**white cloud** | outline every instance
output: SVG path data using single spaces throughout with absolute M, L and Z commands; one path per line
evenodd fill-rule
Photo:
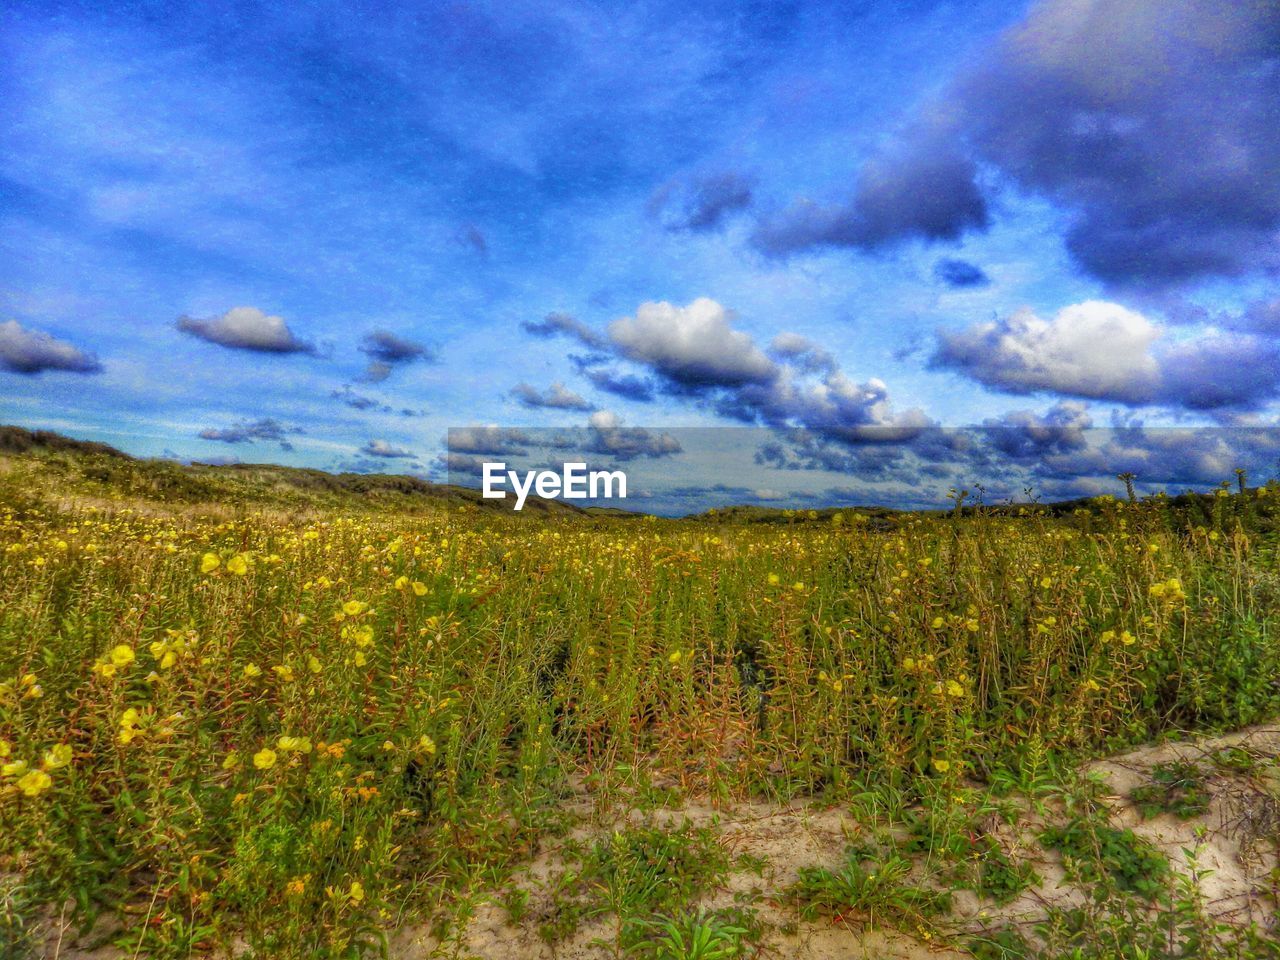
M 177 322 L 177 328 L 194 336 L 225 347 L 275 353 L 314 352 L 313 345 L 296 337 L 282 317 L 268 314 L 255 307 L 243 306 L 233 308 L 222 315 L 204 319 L 182 316 Z
M 684 387 L 738 386 L 769 381 L 776 375 L 777 367 L 756 345 L 749 335 L 730 327 L 728 310 L 710 298 L 700 298 L 682 308 L 666 301 L 641 303 L 635 315 L 614 321 L 608 328 L 609 337 L 620 353 L 627 358 L 647 365 L 672 382 Z
M 93 355 L 84 352 L 68 342 L 57 339 L 44 332 L 26 328 L 14 320 L 0 323 L 0 369 L 22 374 L 33 375 L 48 370 L 56 370 L 80 373 L 98 373 L 102 366 Z

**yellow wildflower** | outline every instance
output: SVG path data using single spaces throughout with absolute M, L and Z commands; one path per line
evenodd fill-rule
M 36 770 L 28 773 L 19 779 L 16 784 L 23 794 L 28 797 L 35 797 L 49 788 L 52 783 L 51 777 L 45 772 L 41 770 Z
M 254 766 L 260 770 L 267 770 L 273 767 L 277 760 L 277 756 L 275 752 L 268 748 L 264 748 L 253 755 L 253 760 Z
M 207 574 L 212 572 L 218 568 L 221 564 L 221 559 L 214 553 L 208 552 L 203 555 L 201 562 L 201 572 Z

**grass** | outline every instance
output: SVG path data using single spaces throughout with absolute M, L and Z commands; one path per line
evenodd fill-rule
M 881 512 L 666 520 L 599 517 L 566 510 L 516 518 L 392 479 L 339 481 L 273 469 L 181 468 L 113 457 L 98 450 L 36 448 L 0 462 L 0 861 L 6 934 L 16 943 L 36 920 L 70 903 L 78 925 L 109 918 L 115 941 L 146 956 L 181 957 L 236 941 L 260 957 L 356 957 L 380 950 L 386 931 L 414 916 L 453 917 L 479 887 L 499 887 L 563 827 L 563 800 L 582 781 L 602 808 L 626 796 L 653 807 L 687 796 L 774 801 L 813 796 L 875 812 L 950 805 L 967 790 L 1038 792 L 1049 770 L 1172 731 L 1235 729 L 1280 713 L 1275 491 L 1128 503 L 1103 498 L 1066 512 L 1028 507 L 922 516 Z M 726 867 L 705 836 L 641 829 L 587 852 L 565 898 L 626 924 L 661 922 L 674 942 L 736 943 L 738 921 L 694 909 Z M 866 908 L 912 916 L 933 908 L 890 859 L 807 874 L 797 896 L 822 911 Z M 1074 857 L 1097 846 L 1124 870 L 1155 868 L 1118 837 L 1090 828 L 1049 839 Z M 1006 899 L 1032 878 L 995 867 L 979 878 L 991 898 Z

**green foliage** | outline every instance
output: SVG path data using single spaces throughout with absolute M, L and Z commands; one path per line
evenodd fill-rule
M 1042 833 L 1041 840 L 1048 847 L 1062 853 L 1070 876 L 1094 885 L 1103 892 L 1112 884 L 1122 891 L 1135 893 L 1152 900 L 1158 897 L 1164 889 L 1170 870 L 1167 859 L 1149 843 L 1127 829 L 1119 829 L 1093 819 L 1076 818 L 1064 825 L 1051 827 Z
M 1204 814 L 1209 808 L 1210 797 L 1200 769 L 1193 763 L 1181 762 L 1159 763 L 1152 769 L 1151 782 L 1132 790 L 1131 797 L 1144 818 L 1149 819 L 1162 813 L 1168 813 L 1185 820 Z

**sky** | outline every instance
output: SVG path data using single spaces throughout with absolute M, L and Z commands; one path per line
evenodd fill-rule
M 904 488 L 921 484 L 928 459 L 939 490 L 951 483 L 1031 484 L 1051 497 L 1115 491 L 1118 467 L 1153 485 L 1214 485 L 1235 465 L 1275 465 L 1271 436 L 1280 410 L 1280 5 L 1271 0 L 1040 0 L 1036 2 L 740 2 L 296 4 L 17 3 L 0 13 L 0 421 L 105 441 L 136 455 L 444 476 L 474 450 L 444 449 L 450 428 L 586 430 L 600 458 L 618 457 L 617 436 L 633 457 L 660 463 L 694 456 L 669 430 L 730 428 L 762 476 L 717 481 L 727 492 L 828 491 L 872 465 L 895 459 Z M 982 427 L 975 444 L 939 455 L 940 428 Z

